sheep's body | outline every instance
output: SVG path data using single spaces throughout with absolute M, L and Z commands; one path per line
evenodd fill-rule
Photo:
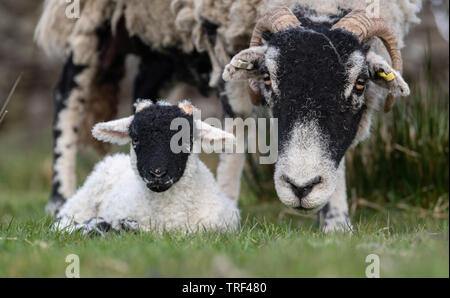
M 83 223 L 89 222 L 93 218 L 101 218 L 116 230 L 120 230 L 123 221 L 135 221 L 142 231 L 155 231 L 159 232 L 177 230 L 188 232 L 207 230 L 215 230 L 224 231 L 237 229 L 240 218 L 236 200 L 232 201 L 224 195 L 209 169 L 194 155 L 190 156 L 184 175 L 173 187 L 162 193 L 151 192 L 136 174 L 131 165 L 129 155 L 119 154 L 107 157 L 97 165 L 84 184 L 73 197 L 69 199 L 58 214 L 59 219 L 58 228 L 72 230 L 83 227 Z
M 73 51 L 81 50 L 75 60 L 80 62 L 88 60 L 91 56 L 87 40 L 105 21 L 110 20 L 113 31 L 121 16 L 125 16 L 126 27 L 131 36 L 137 36 L 154 49 L 159 50 L 171 47 L 178 47 L 188 52 L 196 49 L 201 51 L 207 48 L 205 37 L 201 28 L 202 22 L 207 21 L 217 26 L 217 31 L 223 40 L 229 53 L 235 53 L 248 47 L 249 40 L 256 22 L 260 17 L 277 6 L 287 6 L 293 9 L 297 6 L 307 7 L 322 15 L 337 15 L 341 9 L 366 9 L 367 5 L 366 1 L 356 0 L 280 0 L 276 1 L 268 0 L 247 0 L 227 1 L 205 0 L 174 0 L 170 1 L 162 0 L 81 0 L 81 18 L 72 20 L 67 18 L 65 12 L 68 3 L 61 1 L 46 0 L 44 12 L 36 31 L 36 39 L 40 46 L 50 55 L 67 56 Z M 421 0 L 380 0 L 380 16 L 387 20 L 399 40 L 400 47 L 404 46 L 403 40 L 411 25 L 419 22 L 417 15 L 421 8 Z M 320 21 L 320 17 L 315 18 Z

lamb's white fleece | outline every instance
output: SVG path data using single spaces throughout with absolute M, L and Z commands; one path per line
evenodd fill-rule
M 118 154 L 106 158 L 97 164 L 94 170 L 84 184 L 72 198 L 63 206 L 58 215 L 60 220 L 55 229 L 73 231 L 82 223 L 96 217 L 101 217 L 115 229 L 120 230 L 120 221 L 127 219 L 137 221 L 139 228 L 144 231 L 154 231 L 159 232 L 177 230 L 188 232 L 216 230 L 222 231 L 235 230 L 239 227 L 240 217 L 237 202 L 226 197 L 215 180 L 212 173 L 199 159 L 194 153 L 189 156 L 185 172 L 181 179 L 168 190 L 162 193 L 151 192 L 131 165 L 130 155 Z

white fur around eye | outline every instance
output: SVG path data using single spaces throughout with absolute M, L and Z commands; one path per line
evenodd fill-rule
M 278 58 L 280 54 L 278 49 L 277 49 L 273 47 L 269 47 L 266 53 L 265 59 L 265 63 L 268 70 L 270 74 L 271 86 L 271 88 L 276 95 L 279 96 L 280 94 L 278 76 Z
M 347 84 L 345 88 L 344 94 L 346 98 L 349 98 L 354 90 L 354 87 L 356 83 L 358 78 L 363 70 L 365 65 L 365 58 L 361 52 L 359 51 L 355 51 L 357 52 L 352 53 L 348 60 L 347 65 Z

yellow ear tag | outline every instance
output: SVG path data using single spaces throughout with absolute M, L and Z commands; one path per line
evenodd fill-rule
M 394 73 L 392 72 L 388 74 L 387 74 L 384 72 L 378 72 L 377 75 L 382 78 L 386 81 L 389 82 L 393 81 L 396 77 Z M 387 62 L 386 64 L 390 69 L 391 67 Z
M 396 77 L 394 73 L 392 72 L 388 74 L 387 74 L 384 72 L 378 72 L 377 75 L 382 78 L 386 81 L 389 82 L 393 81 Z

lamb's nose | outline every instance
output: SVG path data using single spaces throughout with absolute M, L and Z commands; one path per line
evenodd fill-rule
M 150 170 L 150 174 L 155 177 L 157 178 L 161 178 L 162 177 L 166 174 L 166 170 L 165 170 L 161 168 L 157 168 L 153 170 Z
M 287 178 L 285 178 L 286 182 L 289 183 L 293 191 L 297 198 L 301 200 L 311 193 L 314 187 L 322 182 L 322 178 L 321 176 L 317 176 L 309 182 L 301 186 L 296 185 L 291 179 Z

